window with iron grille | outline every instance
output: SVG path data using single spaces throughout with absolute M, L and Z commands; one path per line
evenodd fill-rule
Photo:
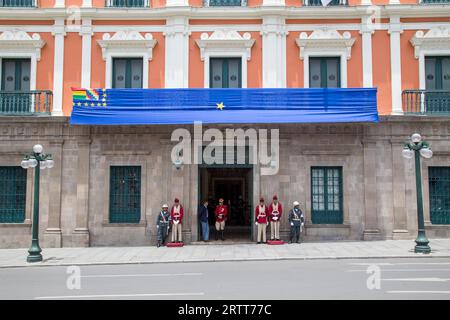
M 429 187 L 430 209 L 430 219 L 432 224 L 450 224 L 450 167 L 429 167 Z
M 246 6 L 247 4 L 247 0 L 204 0 L 204 5 L 205 7 L 212 6 Z
M 27 171 L 20 167 L 0 167 L 0 223 L 23 223 L 25 219 L 26 191 L 26 184 L 27 176 L 26 178 Z
M 141 215 L 141 166 L 110 166 L 110 194 L 109 217 L 110 223 L 139 223 Z
M 343 224 L 343 200 L 342 171 L 342 167 L 311 167 L 311 183 L 312 223 L 319 224 Z

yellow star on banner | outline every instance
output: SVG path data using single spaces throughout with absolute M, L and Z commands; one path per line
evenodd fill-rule
M 77 106 L 81 106 L 81 102 L 79 102 L 78 101 Z
M 224 110 L 222 109 L 225 107 L 223 103 L 223 102 L 219 103 L 216 103 L 217 107 L 216 109 Z
M 83 105 L 87 107 L 88 105 L 87 101 L 86 103 Z
M 94 107 L 96 105 L 93 103 L 91 103 L 91 107 Z
M 103 103 L 103 105 L 105 108 L 107 104 L 105 103 Z

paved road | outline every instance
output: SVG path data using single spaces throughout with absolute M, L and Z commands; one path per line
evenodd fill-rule
M 413 259 L 404 259 L 314 260 L 275 261 L 223 262 L 164 264 L 81 266 L 79 270 L 81 277 L 78 283 L 76 276 L 78 266 L 72 270 L 67 267 L 57 266 L 30 268 L 8 268 L 0 269 L 0 299 L 185 299 L 370 299 L 450 299 L 450 258 Z M 81 289 L 68 289 L 67 283 L 73 287 L 80 283 Z M 381 281 L 377 281 L 379 273 Z

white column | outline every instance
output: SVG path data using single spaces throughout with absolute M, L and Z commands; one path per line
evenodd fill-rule
M 363 87 L 368 88 L 373 87 L 372 59 L 372 35 L 374 31 L 371 24 L 370 17 L 363 17 L 362 19 L 361 28 L 360 32 L 362 36 L 362 52 L 363 74 Z
M 262 32 L 261 30 L 262 40 L 263 84 L 263 88 L 282 88 L 286 87 L 286 36 L 288 33 L 285 26 L 285 20 L 283 17 L 275 16 L 265 16 L 263 19 Z
M 166 31 L 164 32 L 165 40 L 165 88 L 188 88 L 189 62 L 189 35 L 190 35 L 187 17 L 171 17 L 167 19 L 166 26 Z
M 391 76 L 392 98 L 392 114 L 403 114 L 402 107 L 402 93 L 401 70 L 401 58 L 400 41 L 400 37 L 402 30 L 399 17 L 390 17 L 390 24 L 388 33 L 390 34 L 390 43 L 391 65 Z
M 54 47 L 54 53 L 53 96 L 53 108 L 52 115 L 59 116 L 63 115 L 62 107 L 63 93 L 63 78 L 64 56 L 64 38 L 66 34 L 65 30 L 64 21 L 63 19 L 54 20 L 55 22 L 53 29 L 52 34 L 55 40 Z
M 285 6 L 285 0 L 263 0 L 263 6 Z
M 91 46 L 92 40 L 91 38 L 93 34 L 92 29 L 91 23 L 91 19 L 83 19 L 83 23 L 81 27 L 80 36 L 82 36 L 82 60 L 81 83 L 82 88 L 90 88 L 91 74 Z
M 55 0 L 55 4 L 54 7 L 57 8 L 64 8 L 65 6 L 65 0 Z
M 92 0 L 83 0 L 83 2 L 82 7 L 87 8 L 91 8 L 92 6 Z

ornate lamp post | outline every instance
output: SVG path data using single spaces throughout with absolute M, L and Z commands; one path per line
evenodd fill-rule
M 430 253 L 431 249 L 428 244 L 429 242 L 426 236 L 425 232 L 423 212 L 422 183 L 421 179 L 421 175 L 420 156 L 421 156 L 427 159 L 431 158 L 433 154 L 427 142 L 423 141 L 421 135 L 415 132 L 411 137 L 411 142 L 405 143 L 404 148 L 402 152 L 403 157 L 409 159 L 415 158 L 416 187 L 417 206 L 418 220 L 418 235 L 416 239 L 415 253 Z
M 38 144 L 33 147 L 33 151 L 25 156 L 21 163 L 21 167 L 25 169 L 31 168 L 35 168 L 34 193 L 33 215 L 32 230 L 32 241 L 30 249 L 28 250 L 29 254 L 27 258 L 27 262 L 37 262 L 42 261 L 41 249 L 39 245 L 39 196 L 40 174 L 40 169 L 51 168 L 55 165 L 51 154 L 43 154 L 43 146 Z

